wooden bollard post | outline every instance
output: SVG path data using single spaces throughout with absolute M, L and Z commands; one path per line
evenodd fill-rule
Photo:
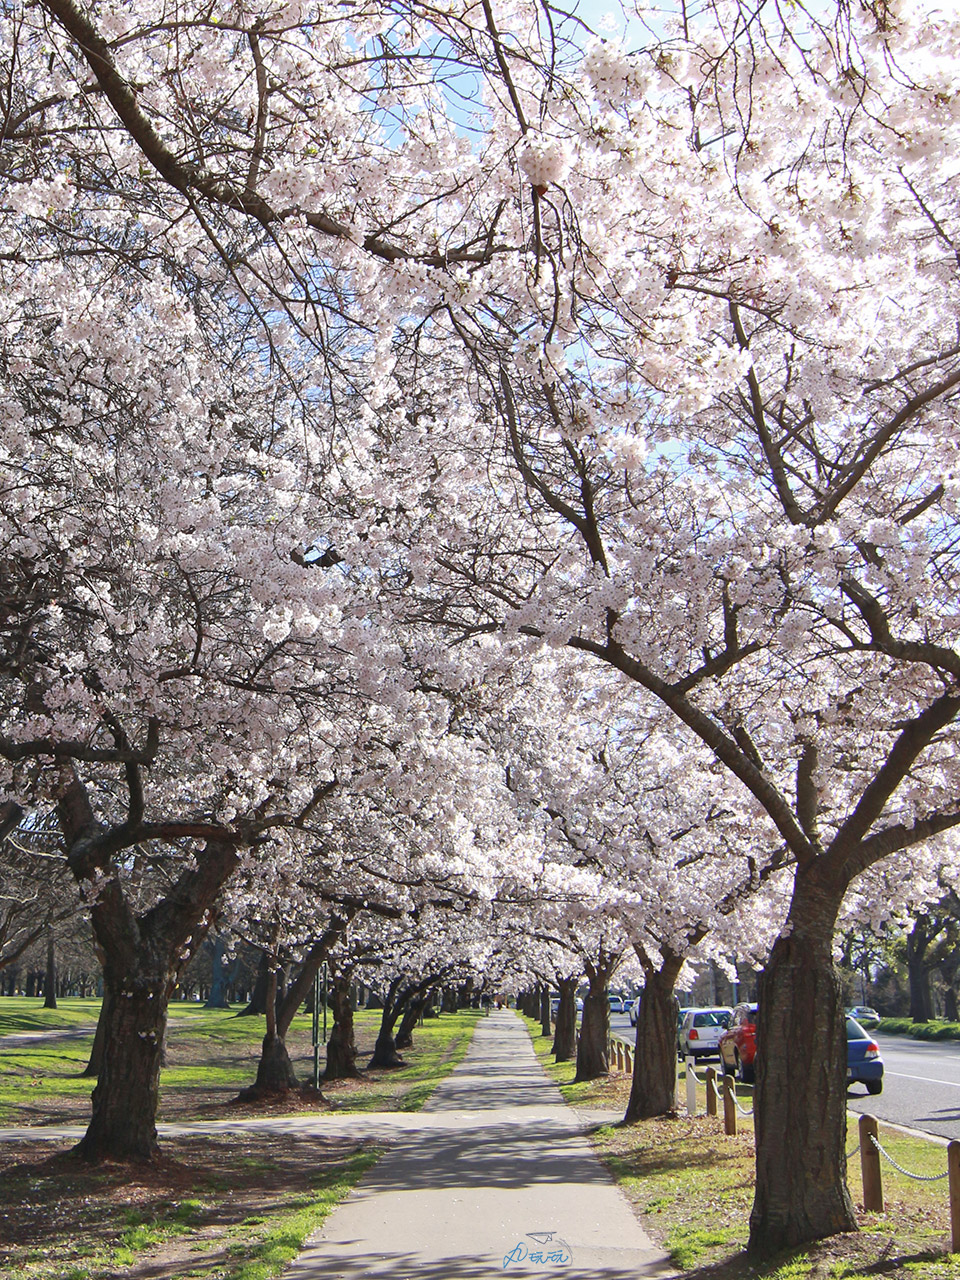
M 960 1253 L 960 1141 L 950 1141 L 947 1150 L 949 1195 L 950 1199 L 951 1234 L 952 1239 L 951 1248 L 952 1253 Z
M 717 1103 L 716 1072 L 713 1067 L 708 1067 L 705 1072 L 706 1084 L 706 1114 L 709 1116 L 717 1116 Z
M 632 1075 L 633 1070 L 632 1059 L 632 1052 L 630 1046 L 625 1046 L 625 1069 L 626 1073 Z
M 733 1077 L 724 1075 L 723 1079 L 724 1085 L 723 1095 L 724 1109 L 724 1130 L 726 1135 L 737 1135 L 737 1117 Z
M 624 1069 L 623 1054 L 623 1046 L 622 1042 L 618 1040 L 616 1043 L 616 1054 L 617 1070 L 622 1073 Z
M 875 1117 L 868 1115 L 861 1115 L 859 1122 L 859 1132 L 864 1210 L 883 1213 L 884 1206 L 883 1202 L 880 1154 L 872 1139 L 878 1137 L 878 1123 Z

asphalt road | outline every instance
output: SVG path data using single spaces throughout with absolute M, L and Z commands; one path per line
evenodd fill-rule
M 859 1086 L 854 1086 L 847 1098 L 851 1110 L 873 1115 L 880 1119 L 951 1139 L 960 1139 L 960 1042 L 926 1042 L 872 1032 L 879 1046 L 884 1063 L 884 1085 L 882 1095 L 868 1097 Z

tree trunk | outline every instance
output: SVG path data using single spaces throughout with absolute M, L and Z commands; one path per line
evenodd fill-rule
M 925 1022 L 931 1019 L 931 998 L 929 970 L 926 963 L 926 955 L 930 941 L 927 917 L 921 915 L 914 923 L 906 938 L 906 951 L 910 1004 L 910 1017 L 915 1022 Z
M 101 1016 L 104 1044 L 97 1085 L 92 1094 L 93 1112 L 87 1132 L 74 1151 L 84 1160 L 121 1159 L 149 1161 L 158 1154 L 156 1123 L 162 1046 L 167 1014 L 167 1002 L 176 980 L 174 971 L 162 964 L 156 969 L 143 962 L 134 973 L 117 972 L 108 958 L 104 968 L 104 1000 Z
M 756 1153 L 756 1192 L 750 1220 L 750 1253 L 767 1254 L 854 1229 L 856 1224 L 846 1181 L 846 1037 L 840 982 L 832 960 L 832 939 L 843 890 L 827 884 L 816 866 L 797 872 L 789 916 L 759 980 L 755 1107 Z
M 385 1009 L 372 1057 L 368 1065 L 372 1068 L 395 1068 L 405 1065 L 404 1060 L 398 1054 L 392 1028 L 396 1025 L 397 1015 L 387 1018 Z
M 273 970 L 268 980 L 264 1003 L 267 1022 L 256 1082 L 252 1090 L 243 1091 L 242 1097 L 253 1097 L 261 1090 L 275 1093 L 298 1088 L 299 1084 L 285 1042 L 292 1021 L 308 994 L 313 991 L 315 977 L 330 950 L 345 934 L 349 919 L 334 917 L 319 939 L 315 941 L 307 955 L 295 980 L 284 988 L 282 996 L 279 991 L 283 980 L 282 971 Z
M 285 1038 L 278 1028 L 277 1007 L 279 977 L 277 969 L 270 967 L 266 995 L 266 1030 L 262 1043 L 261 1053 L 256 1080 L 252 1089 L 242 1091 L 241 1096 L 245 1098 L 266 1093 L 282 1093 L 300 1087 L 286 1046 Z
M 645 970 L 645 984 L 638 1009 L 633 1076 L 625 1121 L 629 1123 L 674 1112 L 676 1105 L 677 1047 L 677 1002 L 674 992 L 676 980 L 682 966 L 683 958 L 665 950 L 660 969 L 649 968 Z
M 607 993 L 609 973 L 606 967 L 594 967 L 587 965 L 589 988 L 585 1000 L 577 1053 L 575 1081 L 584 1081 L 609 1075 L 609 1005 Z
M 540 989 L 540 1008 L 539 1012 L 541 1023 L 541 1034 L 546 1037 L 549 1037 L 551 1033 L 551 1010 L 550 989 L 548 984 L 544 983 Z
M 57 998 L 56 994 L 57 980 L 55 941 L 51 932 L 47 937 L 46 960 L 46 966 L 44 982 L 44 1008 L 51 1009 L 57 1009 Z
M 354 1012 L 351 997 L 351 981 L 349 976 L 342 977 L 334 974 L 330 997 L 333 1014 L 333 1027 L 326 1051 L 326 1064 L 323 1076 L 324 1080 L 332 1080 L 357 1077 L 359 1073 L 356 1063 L 357 1052 L 354 1030 Z
M 142 913 L 136 913 L 116 874 L 105 876 L 90 909 L 96 947 L 103 964 L 105 1046 L 89 1126 L 75 1153 L 85 1159 L 152 1160 L 158 1153 L 156 1126 L 160 1070 L 168 1003 L 181 972 L 203 940 L 214 901 L 237 866 L 238 854 L 233 840 L 208 840 L 198 853 L 193 866 L 182 873 L 159 901 Z M 112 866 L 103 828 L 95 816 L 86 789 L 74 771 L 66 771 L 58 798 L 58 812 L 67 847 L 67 863 L 79 883 Z
M 421 1018 L 426 1004 L 427 997 L 426 994 L 409 1002 L 401 1018 L 395 1037 L 395 1046 L 398 1051 L 412 1047 L 413 1041 L 413 1030 Z
M 223 962 L 224 950 L 224 942 L 218 933 L 209 943 L 211 950 L 211 981 L 209 993 L 204 1006 L 210 1008 L 229 1008 L 226 992 L 226 975 Z
M 555 1026 L 553 1049 L 556 1062 L 569 1061 L 576 1056 L 576 989 L 579 977 L 558 979 L 558 986 L 560 997 Z
M 390 1068 L 404 1065 L 397 1052 L 393 1032 L 402 1008 L 402 1003 L 399 994 L 403 979 L 397 976 L 391 983 L 382 1005 L 381 1022 L 373 1054 L 368 1065 L 371 1068 Z
M 944 991 L 944 1017 L 947 1021 L 954 1022 L 958 1022 L 958 1013 L 960 1010 L 958 1006 L 957 990 L 955 985 L 947 985 Z
M 256 1080 L 252 1091 L 243 1091 L 244 1096 L 255 1095 L 266 1093 L 279 1094 L 299 1088 L 299 1083 L 284 1040 L 275 1031 L 266 1033 L 263 1039 Z

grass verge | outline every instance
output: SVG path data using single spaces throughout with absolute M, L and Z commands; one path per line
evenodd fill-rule
M 310 1143 L 260 1134 L 203 1141 L 201 1155 L 193 1138 L 167 1144 L 168 1155 L 156 1168 L 108 1166 L 86 1169 L 62 1156 L 10 1166 L 3 1171 L 4 1199 L 13 1211 L 0 1231 L 0 1271 L 7 1280 L 106 1280 L 117 1276 L 171 1280 L 202 1276 L 209 1280 L 271 1280 L 298 1254 L 304 1242 L 377 1158 L 377 1150 L 314 1139 Z
M 901 1035 L 920 1040 L 935 1041 L 960 1039 L 960 1023 L 938 1020 L 916 1023 L 908 1018 L 881 1018 L 877 1031 Z

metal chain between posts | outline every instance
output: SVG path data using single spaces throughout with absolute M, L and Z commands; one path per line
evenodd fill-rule
M 925 1182 L 931 1182 L 941 1180 L 949 1176 L 949 1170 L 936 1175 L 921 1175 L 910 1172 L 901 1166 L 883 1147 L 874 1134 L 869 1134 L 870 1140 L 877 1151 L 896 1169 L 904 1175 L 914 1180 Z
M 753 1108 L 748 1110 L 741 1105 L 737 1097 L 733 1077 L 725 1074 L 722 1077 L 724 1084 L 724 1089 L 728 1091 L 738 1112 L 742 1115 L 747 1117 L 751 1117 L 755 1114 Z
M 734 1087 L 731 1091 L 736 1108 L 740 1114 L 749 1117 L 753 1116 L 754 1112 L 752 1107 L 748 1110 L 741 1105 L 738 1099 Z
M 706 1086 L 706 1077 L 702 1077 L 698 1076 L 694 1067 L 692 1064 L 692 1059 L 686 1059 L 687 1064 L 685 1069 L 690 1072 L 693 1078 L 697 1083 Z

